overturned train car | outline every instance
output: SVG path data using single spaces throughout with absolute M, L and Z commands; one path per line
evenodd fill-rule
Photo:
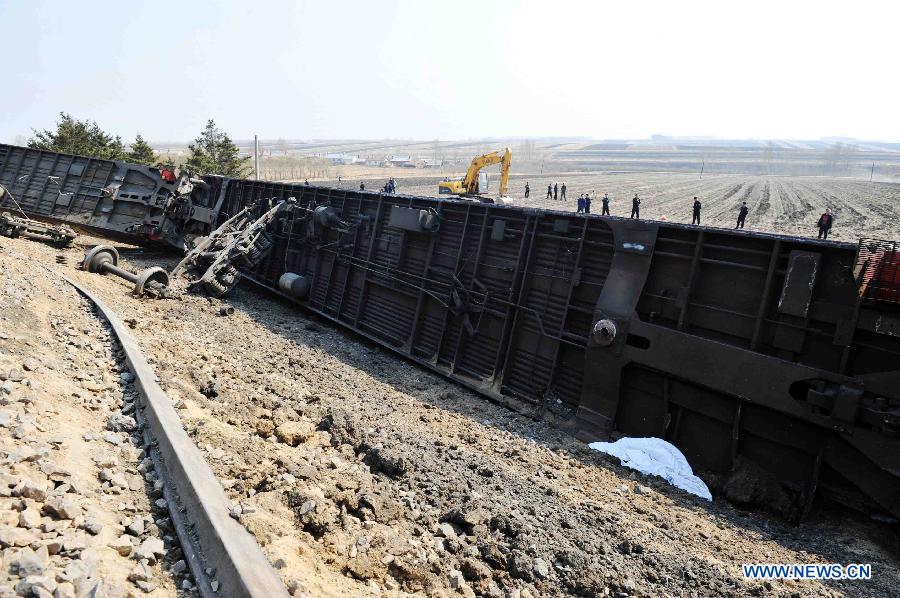
M 296 205 L 268 223 L 272 251 L 246 276 L 324 316 L 515 409 L 554 421 L 591 440 L 612 432 L 667 438 L 682 450 L 695 469 L 724 480 L 740 463 L 754 463 L 793 495 L 790 516 L 800 519 L 820 493 L 858 509 L 900 517 L 900 264 L 896 244 L 866 239 L 855 245 L 757 233 L 565 213 L 507 206 L 212 177 L 161 183 L 156 169 L 0 145 L 0 178 L 29 213 L 139 238 L 158 238 L 180 249 L 249 205 L 261 214 L 274 202 L 296 197 Z
M 284 213 L 268 227 L 275 248 L 250 276 L 259 283 L 299 301 L 308 308 L 518 410 L 553 419 L 589 439 L 615 431 L 630 435 L 664 437 L 678 446 L 696 469 L 725 477 L 741 459 L 756 464 L 793 493 L 791 517 L 801 518 L 819 491 L 856 508 L 900 517 L 900 316 L 896 292 L 897 255 L 892 244 L 864 240 L 860 246 L 773 235 L 475 203 L 260 182 L 232 180 L 222 186 L 221 220 L 252 202 L 297 198 L 299 208 Z
M 210 189 L 206 181 L 188 176 L 164 178 L 159 169 L 120 161 L 92 158 L 10 145 L 0 144 L 0 210 L 23 211 L 32 217 L 62 222 L 109 236 L 138 241 L 161 241 L 181 249 L 187 248 L 192 238 L 207 233 L 217 214 L 217 189 Z

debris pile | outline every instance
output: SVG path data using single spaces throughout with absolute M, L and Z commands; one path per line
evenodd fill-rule
M 52 225 L 40 222 L 23 216 L 19 218 L 8 212 L 1 212 L 0 217 L 0 235 L 11 238 L 24 237 L 49 242 L 59 247 L 69 247 L 77 236 L 76 232 L 67 225 Z
M 209 235 L 197 240 L 194 247 L 171 273 L 173 277 L 184 275 L 191 281 L 189 288 L 200 290 L 214 297 L 223 296 L 236 286 L 241 276 L 239 269 L 252 270 L 266 256 L 273 246 L 273 240 L 266 230 L 269 223 L 279 214 L 294 208 L 296 204 L 293 198 L 272 205 L 271 200 L 267 210 L 259 217 L 254 216 L 257 206 L 247 207 L 229 219 Z

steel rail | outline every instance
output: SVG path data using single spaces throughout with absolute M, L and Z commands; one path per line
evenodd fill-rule
M 44 268 L 63 279 L 94 305 L 108 323 L 122 348 L 129 367 L 135 376 L 134 384 L 143 403 L 135 411 L 143 429 L 145 444 L 159 476 L 164 482 L 164 496 L 183 551 L 199 592 L 203 598 L 234 597 L 271 598 L 287 598 L 289 593 L 252 535 L 229 515 L 229 502 L 222 488 L 197 447 L 186 433 L 172 403 L 156 381 L 156 375 L 122 320 L 91 291 L 54 269 L 42 264 Z

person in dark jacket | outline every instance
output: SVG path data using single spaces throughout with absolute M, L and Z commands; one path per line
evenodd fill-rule
M 746 202 L 742 202 L 742 204 L 739 210 L 739 213 L 735 229 L 743 229 L 744 227 L 746 217 L 749 211 Z
M 584 213 L 585 203 L 585 195 L 582 193 L 579 197 L 577 201 L 577 213 Z
M 700 219 L 702 204 L 695 195 L 693 205 L 693 213 L 692 224 L 700 225 Z
M 602 199 L 602 215 L 610 215 L 609 206 L 609 200 L 608 193 L 606 193 Z
M 828 207 L 820 217 L 817 223 L 818 229 L 818 238 L 823 239 L 827 239 L 830 230 L 833 224 L 833 216 L 830 209 Z
M 556 183 L 554 183 L 553 188 L 553 198 L 554 200 L 558 200 L 558 184 Z
M 364 182 L 361 182 L 359 188 L 360 191 L 364 191 L 365 190 L 365 186 Z
M 640 207 L 641 201 L 636 193 L 632 201 L 632 205 L 631 218 L 635 218 L 640 219 Z
M 586 214 L 590 214 L 591 200 L 590 194 L 585 194 L 584 203 L 584 213 Z
M 528 182 L 525 183 L 524 196 L 526 199 L 529 198 L 530 193 L 530 189 L 529 184 Z
M 561 190 L 561 199 L 564 200 L 566 199 L 566 193 L 567 187 L 565 183 L 563 183 L 560 190 Z
M 548 184 L 547 194 L 546 199 L 551 199 L 552 197 L 552 185 Z

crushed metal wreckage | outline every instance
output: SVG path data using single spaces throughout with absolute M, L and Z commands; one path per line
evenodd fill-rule
M 12 238 L 25 237 L 49 242 L 59 247 L 68 247 L 77 237 L 77 233 L 66 225 L 55 225 L 39 222 L 30 218 L 15 216 L 8 212 L 1 212 L 0 217 L 0 235 Z
M 243 278 L 296 301 L 301 306 L 512 408 L 551 421 L 590 441 L 614 434 L 661 437 L 678 447 L 711 488 L 740 503 L 773 505 L 787 518 L 801 520 L 821 495 L 871 514 L 900 520 L 900 261 L 895 243 L 864 240 L 859 245 L 761 233 L 412 196 L 214 177 L 188 178 L 181 191 L 144 167 L 0 145 L 0 183 L 24 186 L 24 210 L 71 223 L 87 223 L 110 234 L 126 232 L 132 241 L 157 239 L 182 250 L 195 246 L 179 268 L 215 294 Z M 60 204 L 40 180 L 15 183 L 24 172 L 58 173 L 73 200 Z M 113 182 L 121 184 L 111 196 L 99 192 Z
M 251 270 L 268 254 L 274 244 L 267 230 L 269 223 L 279 214 L 292 210 L 297 205 L 293 197 L 273 205 L 269 204 L 268 209 L 259 217 L 253 216 L 253 207 L 244 208 L 207 236 L 198 238 L 194 247 L 172 271 L 172 277 L 183 275 L 190 280 L 189 289 L 198 289 L 214 297 L 222 297 L 238 284 L 240 277 L 240 269 Z
M 68 247 L 77 236 L 77 233 L 68 226 L 64 225 L 53 225 L 37 221 L 28 217 L 19 204 L 4 185 L 0 182 L 0 206 L 9 203 L 16 207 L 22 216 L 16 216 L 6 211 L 0 213 L 0 235 L 12 238 L 24 237 L 49 242 L 60 247 Z

